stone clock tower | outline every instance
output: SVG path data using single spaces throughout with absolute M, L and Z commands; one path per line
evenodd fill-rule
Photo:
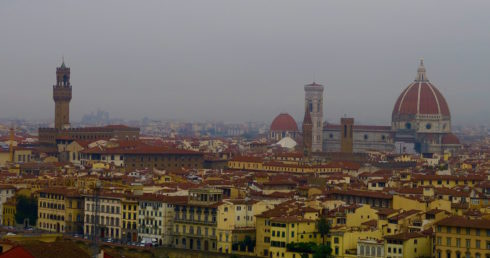
M 55 128 L 59 130 L 64 128 L 69 127 L 70 123 L 69 116 L 69 105 L 72 98 L 72 87 L 70 83 L 70 68 L 66 66 L 63 59 L 61 66 L 56 68 L 56 85 L 53 86 L 53 97 L 55 104 Z

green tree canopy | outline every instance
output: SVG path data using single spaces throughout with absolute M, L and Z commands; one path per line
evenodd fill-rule
M 16 208 L 15 219 L 18 224 L 23 224 L 25 219 L 29 219 L 29 225 L 35 226 L 36 224 L 37 219 L 38 207 L 37 198 L 33 197 L 27 197 L 21 195 L 17 197 Z
M 328 235 L 330 230 L 330 226 L 327 220 L 323 217 L 322 217 L 318 220 L 317 225 L 317 229 L 320 234 L 322 236 L 323 246 L 325 243 L 325 236 L 327 236 Z

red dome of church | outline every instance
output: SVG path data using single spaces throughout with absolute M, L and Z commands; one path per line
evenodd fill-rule
M 448 105 L 445 99 L 438 89 L 427 79 L 425 72 L 425 68 L 423 65 L 423 61 L 421 62 L 416 80 L 405 89 L 398 98 L 393 109 L 393 117 L 408 115 L 439 115 L 445 117 L 449 117 L 450 113 Z
M 281 131 L 281 132 L 286 131 L 295 132 L 293 131 L 298 131 L 298 128 L 296 123 L 294 119 L 289 114 L 285 113 L 281 113 L 274 119 L 270 127 L 270 131 Z
M 460 142 L 457 136 L 451 133 L 447 134 L 445 134 L 442 139 L 442 144 L 460 144 Z

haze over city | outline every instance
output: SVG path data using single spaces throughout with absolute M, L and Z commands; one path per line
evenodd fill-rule
M 280 112 L 288 112 L 298 121 L 304 115 L 303 86 L 314 81 L 325 85 L 324 114 L 327 121 L 336 121 L 346 113 L 362 123 L 390 124 L 394 102 L 403 89 L 414 80 L 419 59 L 424 57 L 428 78 L 444 95 L 449 105 L 454 123 L 490 123 L 489 102 L 490 36 L 488 32 L 490 1 L 338 1 L 244 1 L 240 2 L 220 1 L 53 1 L 9 1 L 0 1 L 0 85 L 1 89 L 0 102 L 1 117 L 12 117 L 28 119 L 53 119 L 53 107 L 51 87 L 55 82 L 54 69 L 59 66 L 63 55 L 71 70 L 74 97 L 71 103 L 71 119 L 76 120 L 100 107 L 116 118 L 139 119 L 145 116 L 156 119 L 247 121 L 270 121 Z
M 0 258 L 47 258 L 58 257 L 95 258 L 371 258 L 490 257 L 490 30 L 490 1 L 415 0 L 409 1 L 377 0 L 366 1 L 212 0 L 167 1 L 163 0 L 48 0 L 42 1 L 2 0 L 0 10 Z

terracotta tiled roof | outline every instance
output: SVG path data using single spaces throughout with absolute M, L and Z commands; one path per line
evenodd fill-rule
M 16 246 L 5 252 L 1 254 L 0 255 L 1 258 L 36 258 L 31 254 L 27 251 L 27 250 L 22 247 L 18 246 Z
M 459 216 L 453 216 L 444 219 L 436 223 L 439 226 L 446 226 L 457 227 L 470 228 L 485 229 L 489 230 L 490 228 L 490 220 L 486 219 L 470 219 L 465 217 Z
M 382 192 L 353 189 L 340 190 L 338 189 L 327 190 L 326 193 L 328 195 L 338 194 L 345 195 L 358 196 L 363 197 L 367 197 L 383 199 L 390 199 L 390 201 L 393 197 L 392 195 Z
M 402 240 L 402 241 L 415 238 L 425 237 L 427 236 L 419 232 L 405 232 L 407 233 L 402 233 L 394 235 L 389 235 L 384 237 L 385 239 L 396 240 Z
M 452 133 L 447 133 L 449 134 L 445 134 L 442 139 L 442 144 L 460 144 L 460 142 L 457 136 Z
M 427 81 L 428 82 L 415 82 L 411 84 L 401 93 L 396 102 L 393 111 L 393 116 L 404 115 L 427 114 L 439 114 L 445 116 L 450 116 L 449 108 L 445 99 L 436 87 Z
M 57 257 L 67 257 L 88 258 L 91 256 L 80 248 L 73 242 L 57 242 L 49 243 L 39 242 L 23 242 L 21 248 L 23 249 L 33 256 L 23 256 L 26 257 L 46 258 Z
M 299 130 L 295 121 L 289 114 L 285 113 L 281 113 L 274 119 L 270 127 L 270 131 L 287 131 L 294 132 Z

